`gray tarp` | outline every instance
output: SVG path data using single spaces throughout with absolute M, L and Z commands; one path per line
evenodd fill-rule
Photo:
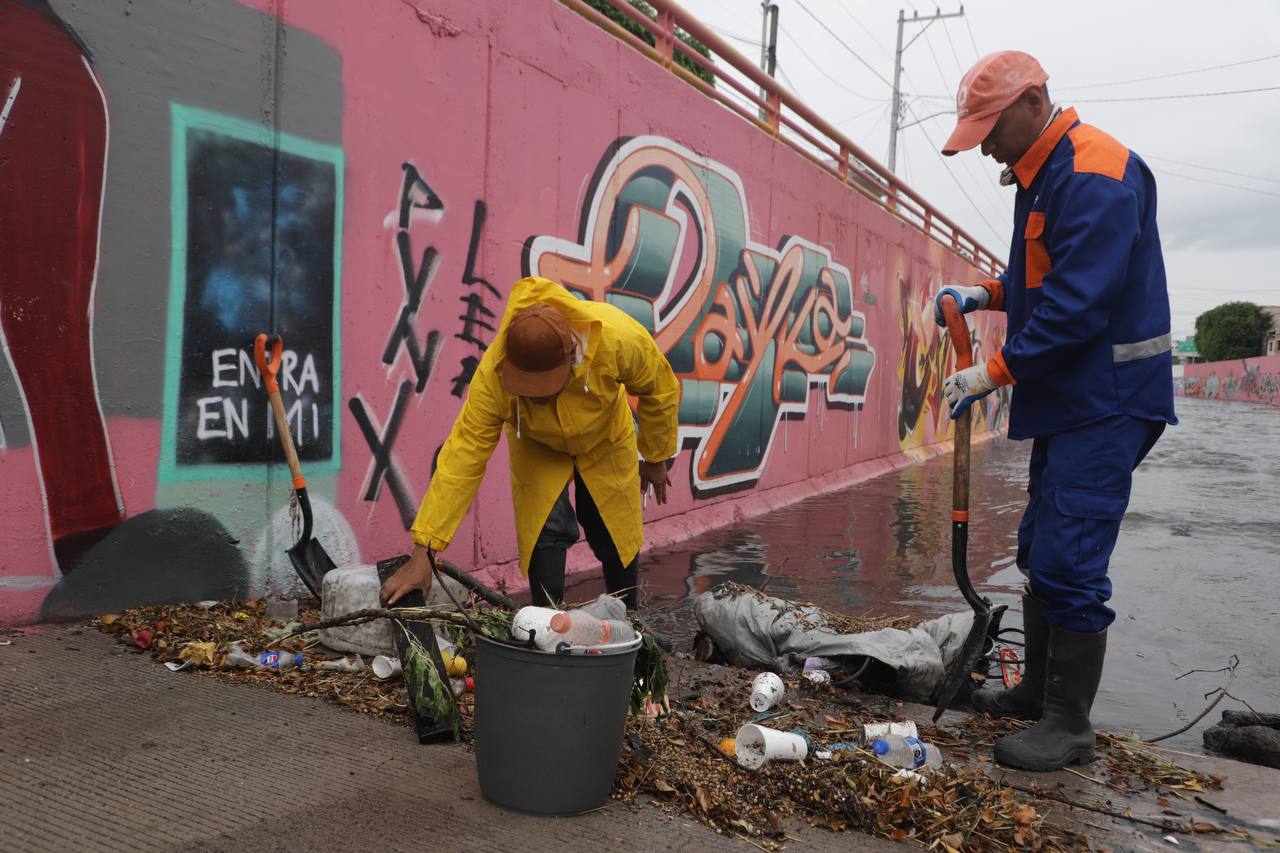
M 790 670 L 806 657 L 821 657 L 834 665 L 857 666 L 868 656 L 895 670 L 897 690 L 912 697 L 927 698 L 935 693 L 945 677 L 946 669 L 960 649 L 973 622 L 973 611 L 948 614 L 907 630 L 890 628 L 866 633 L 841 634 L 830 628 L 823 610 L 812 606 L 799 605 L 732 584 L 723 584 L 697 597 L 694 610 L 701 627 L 732 665 Z

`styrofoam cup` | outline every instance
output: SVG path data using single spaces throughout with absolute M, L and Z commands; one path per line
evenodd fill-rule
M 385 680 L 401 673 L 402 669 L 401 661 L 396 657 L 391 657 L 379 655 L 373 658 L 371 664 L 371 668 L 377 678 Z
M 776 673 L 766 672 L 756 676 L 752 683 L 750 702 L 751 708 L 758 713 L 765 712 L 777 705 L 784 693 L 784 683 Z
M 739 765 L 748 769 L 759 769 L 770 760 L 795 761 L 803 760 L 807 757 L 808 746 L 803 736 L 792 732 L 786 732 L 754 724 L 746 724 L 738 730 L 735 743 L 735 752 Z

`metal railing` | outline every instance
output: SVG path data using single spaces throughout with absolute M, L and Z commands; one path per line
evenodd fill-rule
M 581 0 L 559 0 L 562 4 L 605 29 L 706 95 L 781 141 L 855 191 L 861 193 L 903 221 L 994 277 L 1003 269 L 1003 261 L 904 182 L 673 0 L 646 0 L 658 13 L 654 21 L 624 0 L 606 0 L 614 9 L 654 36 L 652 46 Z M 674 61 L 680 55 L 732 90 L 736 98 L 703 80 Z M 675 36 L 678 27 L 706 46 L 714 58 L 706 58 Z M 729 66 L 755 85 L 758 90 L 725 71 L 720 64 Z

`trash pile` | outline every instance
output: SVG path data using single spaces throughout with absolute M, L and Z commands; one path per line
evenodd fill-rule
M 382 676 L 383 662 L 359 654 L 345 655 L 321 645 L 318 630 L 283 640 L 303 623 L 320 619 L 320 603 L 310 596 L 299 601 L 297 622 L 281 625 L 267 618 L 265 600 L 252 600 L 143 607 L 101 617 L 97 622 L 102 630 L 143 651 L 175 672 L 188 669 L 229 681 L 262 685 L 285 693 L 322 699 L 350 710 L 410 725 L 404 684 L 389 670 Z M 472 707 L 469 695 L 463 695 L 458 703 L 468 730 Z M 465 651 L 456 658 L 455 671 L 464 671 Z
M 680 676 L 667 699 L 668 659 L 617 600 L 604 596 L 581 607 L 564 610 L 462 606 L 356 610 L 326 621 L 315 598 L 300 600 L 296 620 L 283 625 L 268 617 L 264 601 L 214 602 L 141 608 L 99 618 L 100 628 L 170 668 L 322 699 L 351 710 L 408 725 L 414 723 L 400 661 L 389 653 L 377 623 L 390 626 L 402 620 L 430 620 L 459 720 L 458 735 L 463 742 L 474 739 L 474 688 L 475 634 L 553 653 L 592 654 L 609 645 L 642 642 L 636 661 L 630 715 L 614 782 L 615 799 L 651 794 L 656 805 L 684 811 L 719 832 L 740 836 L 759 848 L 778 849 L 787 839 L 785 825 L 795 819 L 835 831 L 852 830 L 947 851 L 1022 848 L 1053 851 L 1089 847 L 1077 824 L 1066 825 L 1063 792 L 996 781 L 977 762 L 990 760 L 978 751 L 1026 723 L 969 716 L 950 730 L 920 725 L 901 717 L 901 703 L 841 688 L 850 658 L 779 654 L 766 672 L 675 658 Z M 1090 769 L 1103 797 L 1143 794 L 1165 808 L 1221 788 L 1222 778 L 1187 771 L 1131 738 L 1100 732 L 1103 760 Z M 903 619 L 874 619 L 838 624 L 805 611 L 801 616 L 825 637 L 888 629 L 920 629 Z M 1190 832 L 1231 832 L 1192 819 Z M 783 637 L 789 644 L 804 640 L 790 626 Z M 750 593 L 756 605 L 780 601 Z
M 944 765 L 936 746 L 921 739 L 914 723 L 875 716 L 857 701 L 806 675 L 759 674 L 745 687 L 741 669 L 717 668 L 680 691 L 690 699 L 674 702 L 670 713 L 656 720 L 631 718 L 615 788 L 620 798 L 646 792 L 721 832 L 741 836 L 766 849 L 777 849 L 786 840 L 785 823 L 790 818 L 833 830 L 856 830 L 895 840 L 911 840 L 944 850 L 1001 849 L 1014 846 L 1048 851 L 1087 848 L 1084 837 L 1045 818 L 1044 804 L 990 779 L 977 767 Z

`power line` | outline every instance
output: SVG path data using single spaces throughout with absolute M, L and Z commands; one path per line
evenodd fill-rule
M 758 48 L 761 41 L 738 35 L 729 31 L 714 27 L 709 27 L 709 29 L 726 38 Z
M 836 126 L 839 126 L 863 117 L 877 110 L 883 109 L 883 103 L 877 103 L 877 104 L 865 110 L 832 123 Z
M 982 212 L 978 205 L 965 189 L 947 161 L 940 152 L 940 148 L 936 145 L 923 124 L 917 124 L 934 152 L 942 162 L 947 173 L 974 210 L 998 241 L 1002 239 L 1000 232 L 995 228 Z M 914 115 L 914 111 L 908 106 L 909 111 Z
M 1280 54 L 1274 54 L 1246 60 L 1224 64 L 1193 69 L 1165 74 L 1117 81 L 1076 86 L 1065 87 L 1062 91 L 1070 91 L 1103 87 L 1126 85 L 1132 83 L 1166 79 L 1245 65 L 1280 58 Z
M 888 100 L 873 97 L 854 91 L 832 75 L 809 55 L 809 54 L 787 30 L 780 26 L 779 30 L 796 48 L 799 53 L 811 65 L 836 86 L 854 96 L 867 101 L 879 101 Z
M 866 25 L 862 23 L 861 19 L 854 15 L 845 4 L 843 0 L 837 0 L 838 4 L 848 17 L 870 37 L 873 43 L 887 57 L 892 59 L 892 53 L 885 47 L 880 42 L 877 38 Z
M 1280 86 L 1198 93 L 1187 93 L 1183 94 L 1139 97 L 1073 99 L 1074 102 L 1080 103 L 1153 101 L 1162 100 L 1185 99 L 1268 92 L 1273 91 L 1280 91 Z
M 972 44 L 975 56 L 975 63 L 982 55 L 974 37 L 973 31 L 970 25 L 968 16 L 964 16 L 964 22 L 966 27 Z
M 965 70 L 961 64 L 953 41 L 949 31 L 946 21 L 944 21 L 943 24 L 944 35 L 946 36 L 948 42 L 959 73 L 963 76 Z
M 867 132 L 858 142 L 859 147 L 865 147 L 870 138 L 873 136 L 880 123 L 884 121 L 889 112 L 889 106 L 882 107 L 882 112 L 880 116 Z
M 834 39 L 844 47 L 850 54 L 875 75 L 879 79 L 892 89 L 893 84 L 855 51 L 829 27 L 819 18 L 800 0 L 794 2 Z
M 797 88 L 783 69 L 780 63 L 775 63 L 775 66 L 787 86 L 794 94 L 799 95 Z
M 999 191 L 994 189 L 991 184 L 975 177 L 969 167 L 967 160 L 961 159 L 959 163 L 964 170 L 968 179 L 979 187 L 985 203 L 989 203 L 993 192 L 996 199 L 995 209 L 1012 217 L 1013 211 L 1008 199 L 1000 195 Z M 933 47 L 926 31 L 925 40 L 941 83 L 945 87 L 947 82 L 945 73 Z M 945 114 L 940 112 L 921 120 L 911 107 L 910 113 L 917 118 L 917 123 Z M 914 80 L 904 71 L 904 75 L 909 83 L 914 84 Z M 946 98 L 949 104 L 952 99 Z
M 1261 195 L 1276 197 L 1280 198 L 1280 193 L 1257 189 L 1188 175 L 1162 168 L 1152 170 L 1162 174 L 1176 177 L 1200 183 L 1229 188 Z
M 1144 155 L 1144 159 L 1176 164 L 1218 173 L 1276 183 L 1280 183 L 1280 178 L 1257 175 L 1226 170 L 1173 159 Z

